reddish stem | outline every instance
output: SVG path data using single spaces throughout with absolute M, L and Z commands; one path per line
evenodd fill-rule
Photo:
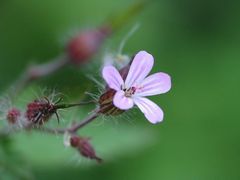
M 91 122 L 99 116 L 99 115 L 98 111 L 95 111 L 95 113 L 89 116 L 83 120 L 73 125 L 69 128 L 61 128 L 63 129 L 59 128 L 57 129 L 51 128 L 45 128 L 44 127 L 42 128 L 36 127 L 33 129 L 38 130 L 44 132 L 55 134 L 63 134 L 67 132 L 71 133 L 72 134 L 76 133 L 77 131 Z

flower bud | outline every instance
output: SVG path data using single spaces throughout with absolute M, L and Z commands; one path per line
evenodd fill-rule
M 68 44 L 67 48 L 68 54 L 72 63 L 77 65 L 85 63 L 88 60 L 94 55 L 96 54 L 99 49 L 106 38 L 110 35 L 111 31 L 112 30 L 108 27 L 100 27 L 102 28 L 91 30 L 89 30 L 82 32 L 78 35 L 72 38 Z
M 15 124 L 19 119 L 21 115 L 21 113 L 18 109 L 14 108 L 13 108 L 9 110 L 7 114 L 7 119 L 9 124 Z
M 119 72 L 123 79 L 124 80 L 126 80 L 126 78 L 128 74 L 130 67 L 132 61 L 130 61 L 127 65 L 120 69 Z
M 70 139 L 70 143 L 72 147 L 78 147 L 80 141 L 80 137 L 76 136 L 72 136 Z
M 27 105 L 27 110 L 25 114 L 26 117 L 28 121 L 34 124 L 41 125 L 45 122 L 47 122 L 54 113 L 56 113 L 56 109 L 53 104 L 50 103 L 43 100 L 35 100 Z
M 95 151 L 93 147 L 89 142 L 89 138 L 80 137 L 75 135 L 70 138 L 70 142 L 71 146 L 77 149 L 81 155 L 85 157 L 91 159 L 95 159 L 98 163 L 102 162 L 102 159 L 97 156 Z
M 118 115 L 124 112 L 124 111 L 119 109 L 115 106 L 114 106 L 113 102 L 113 98 L 116 92 L 115 90 L 108 88 L 108 90 L 100 96 L 99 101 L 100 108 L 99 112 L 105 115 Z

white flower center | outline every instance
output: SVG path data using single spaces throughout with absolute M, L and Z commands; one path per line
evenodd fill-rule
M 135 87 L 132 87 L 128 88 L 122 88 L 122 89 L 125 93 L 126 98 L 127 97 L 130 97 L 136 92 L 137 88 Z

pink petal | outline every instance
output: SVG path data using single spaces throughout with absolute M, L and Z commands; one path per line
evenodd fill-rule
M 111 88 L 117 91 L 121 89 L 121 87 L 124 83 L 122 78 L 117 69 L 113 66 L 105 66 L 102 71 L 102 75 L 104 79 L 110 88 Z
M 162 121 L 164 116 L 163 112 L 160 107 L 150 100 L 146 98 L 140 97 L 135 97 L 134 100 L 134 102 L 144 114 L 148 121 L 154 124 L 155 124 Z
M 147 77 L 148 78 L 144 79 L 142 84 L 141 85 L 140 90 L 139 88 L 136 92 L 136 95 L 141 96 L 150 96 L 164 93 L 168 92 L 171 88 L 171 79 L 169 75 L 165 73 L 159 72 L 161 73 L 156 73 Z
M 129 70 L 127 77 L 125 82 L 126 88 L 129 88 L 133 86 L 133 84 L 139 83 L 148 75 L 151 70 L 153 66 L 154 61 L 153 56 L 145 51 L 139 51 L 134 58 Z
M 133 99 L 125 96 L 124 93 L 125 95 L 124 91 L 120 90 L 121 91 L 117 91 L 115 95 L 114 94 L 113 102 L 116 107 L 120 109 L 125 110 L 132 108 L 134 104 L 133 101 Z

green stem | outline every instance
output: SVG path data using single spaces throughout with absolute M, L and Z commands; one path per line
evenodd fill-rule
M 92 101 L 87 101 L 89 102 L 84 102 L 69 104 L 61 104 L 53 106 L 56 108 L 54 109 L 64 109 L 73 107 L 80 106 L 92 103 L 95 103 Z

